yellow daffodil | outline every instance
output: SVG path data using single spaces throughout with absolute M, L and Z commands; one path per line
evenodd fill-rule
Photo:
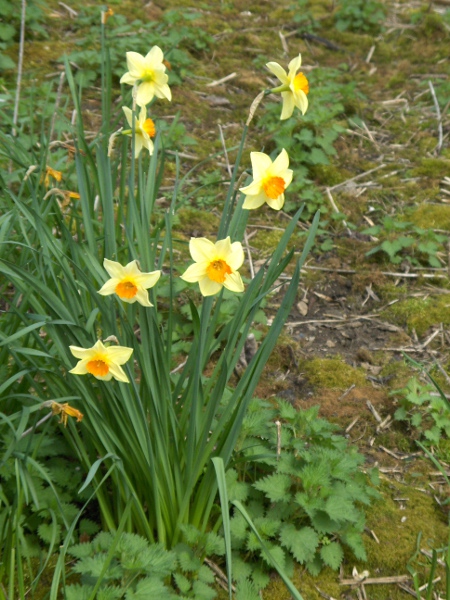
M 143 306 L 149 307 L 153 306 L 149 300 L 147 289 L 151 288 L 156 284 L 160 277 L 161 271 L 157 271 L 146 273 L 141 272 L 139 268 L 136 260 L 131 262 L 124 266 L 117 262 L 112 261 L 105 258 L 102 264 L 112 279 L 109 279 L 97 293 L 104 295 L 116 294 L 123 301 L 129 303 L 139 302 Z
M 61 415 L 59 422 L 64 424 L 65 428 L 67 425 L 68 418 L 69 416 L 77 418 L 77 422 L 81 422 L 84 415 L 78 410 L 72 407 L 67 403 L 60 404 L 54 400 L 51 404 L 53 415 Z
M 112 346 L 106 347 L 99 339 L 93 347 L 86 349 L 74 346 L 69 347 L 71 352 L 74 357 L 80 359 L 76 366 L 68 372 L 77 375 L 83 375 L 89 373 L 93 375 L 99 380 L 108 381 L 113 377 L 120 382 L 130 383 L 121 366 L 128 361 L 133 351 L 132 348 L 117 346 Z
M 135 126 L 135 158 L 138 157 L 143 147 L 147 148 L 150 155 L 153 153 L 154 145 L 151 138 L 155 136 L 156 131 L 154 121 L 147 117 L 146 107 L 145 106 L 140 109 L 139 118 L 135 118 L 134 128 Z M 127 107 L 122 107 L 126 118 L 131 129 L 121 132 L 125 135 L 132 136 L 133 120 L 133 112 Z
M 280 210 L 284 203 L 284 192 L 291 182 L 293 175 L 293 171 L 289 168 L 289 156 L 284 148 L 273 162 L 268 155 L 260 152 L 250 152 L 253 172 L 253 180 L 251 184 L 239 190 L 247 196 L 242 208 L 250 210 L 257 208 L 266 202 L 272 208 L 276 210 Z
M 181 277 L 185 281 L 192 283 L 198 282 L 203 296 L 210 296 L 216 294 L 224 287 L 234 292 L 244 292 L 244 286 L 240 274 L 236 271 L 242 266 L 244 259 L 244 252 L 240 242 L 231 243 L 230 237 L 213 243 L 206 238 L 191 238 L 189 245 L 191 256 L 195 263 L 189 267 Z
M 283 105 L 280 120 L 290 118 L 296 106 L 304 115 L 308 107 L 308 100 L 307 95 L 309 92 L 309 84 L 307 79 L 302 72 L 298 73 L 297 72 L 301 65 L 301 53 L 297 57 L 290 61 L 288 67 L 289 69 L 288 74 L 277 62 L 270 62 L 266 64 L 267 68 L 281 81 L 282 85 L 273 89 L 272 92 L 279 92 L 282 96 Z
M 170 101 L 171 99 L 171 92 L 168 83 L 168 76 L 165 72 L 166 68 L 162 51 L 158 46 L 154 46 L 145 57 L 138 53 L 134 52 L 126 52 L 128 72 L 123 75 L 119 82 L 133 85 L 140 80 L 136 94 L 136 103 L 141 107 L 145 106 L 152 100 L 155 95 L 158 98 L 165 98 Z

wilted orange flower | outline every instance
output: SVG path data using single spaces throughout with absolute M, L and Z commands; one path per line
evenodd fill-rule
M 44 183 L 45 187 L 49 187 L 50 185 L 50 176 L 58 182 L 61 182 L 62 178 L 62 172 L 56 170 L 51 167 L 47 166 L 46 167 L 46 171 L 44 176 L 43 174 Z M 42 177 L 41 180 L 42 182 Z
M 68 417 L 70 416 L 76 418 L 78 423 L 82 420 L 84 415 L 78 410 L 72 407 L 67 403 L 61 404 L 55 401 L 51 405 L 53 415 L 61 415 L 59 422 L 64 424 L 65 428 L 67 425 Z

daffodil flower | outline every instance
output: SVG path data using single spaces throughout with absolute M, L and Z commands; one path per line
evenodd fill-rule
M 78 423 L 82 421 L 84 415 L 78 410 L 74 408 L 67 403 L 60 404 L 54 400 L 51 405 L 53 415 L 61 415 L 59 422 L 64 424 L 65 428 L 67 425 L 68 417 L 75 417 Z
M 202 296 L 210 296 L 216 294 L 224 287 L 234 292 L 244 292 L 244 286 L 240 274 L 236 271 L 242 266 L 244 259 L 244 252 L 240 242 L 231 243 L 230 237 L 213 243 L 206 238 L 191 238 L 189 245 L 190 254 L 195 263 L 189 266 L 181 277 L 185 281 L 192 283 L 198 282 Z
M 145 57 L 138 53 L 134 52 L 126 52 L 128 72 L 123 75 L 119 82 L 133 85 L 140 80 L 136 93 L 136 104 L 142 107 L 145 106 L 152 100 L 155 95 L 158 98 L 165 98 L 170 101 L 171 99 L 171 92 L 168 83 L 168 76 L 165 72 L 164 56 L 162 51 L 158 46 L 154 46 Z
M 100 295 L 110 295 L 115 293 L 119 298 L 125 302 L 130 303 L 139 302 L 142 306 L 149 307 L 154 306 L 150 303 L 147 290 L 155 285 L 159 279 L 161 274 L 160 270 L 147 273 L 141 272 L 139 268 L 136 260 L 131 262 L 124 266 L 117 262 L 112 261 L 105 258 L 103 264 L 105 269 L 111 277 L 102 287 L 98 292 Z
M 156 132 L 153 120 L 147 117 L 146 107 L 145 106 L 140 109 L 139 119 L 135 117 L 134 125 L 135 135 L 135 158 L 138 157 L 143 147 L 147 148 L 150 155 L 153 153 L 154 145 L 150 137 L 154 137 Z M 127 107 L 122 107 L 126 118 L 131 129 L 121 132 L 125 135 L 132 136 L 133 122 L 133 112 Z
M 77 375 L 83 375 L 89 373 L 93 375 L 99 380 L 108 381 L 114 378 L 119 381 L 129 383 L 129 381 L 121 366 L 128 361 L 133 351 L 132 348 L 117 346 L 105 346 L 99 339 L 93 347 L 86 349 L 74 346 L 69 346 L 70 351 L 74 357 L 80 359 L 76 366 L 68 372 Z
M 272 92 L 281 93 L 283 104 L 280 120 L 284 120 L 290 117 L 296 106 L 304 115 L 308 107 L 308 100 L 307 95 L 309 92 L 309 84 L 307 79 L 302 72 L 298 73 L 297 72 L 301 65 L 301 53 L 297 57 L 290 61 L 288 67 L 289 69 L 288 74 L 277 62 L 270 62 L 266 64 L 267 68 L 281 81 L 282 85 L 271 90 Z
M 257 208 L 266 202 L 272 208 L 276 210 L 280 210 L 284 203 L 284 192 L 291 182 L 293 175 L 293 171 L 289 168 L 289 156 L 284 148 L 273 162 L 268 155 L 260 152 L 251 152 L 250 155 L 253 172 L 253 180 L 251 184 L 239 190 L 247 196 L 242 207 L 249 210 Z

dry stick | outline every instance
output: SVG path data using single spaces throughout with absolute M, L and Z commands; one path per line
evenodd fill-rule
M 206 84 L 206 87 L 214 87 L 221 84 L 226 82 L 236 77 L 237 73 L 235 72 L 232 73 L 220 79 Z
M 399 576 L 391 576 L 375 578 L 363 578 L 359 580 L 357 579 L 344 579 L 340 581 L 340 585 L 360 585 L 363 583 L 364 585 L 377 584 L 385 585 L 386 584 L 398 583 L 408 581 L 410 577 L 407 575 L 401 575 Z
M 232 171 L 228 155 L 224 137 L 222 127 L 220 124 L 218 125 L 219 129 L 222 146 L 224 150 L 224 154 L 226 162 L 226 164 L 228 172 L 230 179 L 232 176 Z
M 330 188 L 326 187 L 326 193 L 333 209 L 336 213 L 340 212 L 335 203 L 330 191 Z M 351 238 L 352 234 L 352 233 L 348 226 L 348 225 L 345 219 L 343 219 L 342 222 L 347 231 L 348 234 Z
M 428 82 L 429 86 L 433 99 L 436 110 L 436 114 L 438 122 L 438 144 L 436 148 L 437 155 L 439 155 L 442 147 L 443 141 L 443 128 L 441 114 L 440 109 L 434 88 L 434 87 L 430 79 Z
M 251 279 L 254 279 L 255 276 L 255 272 L 252 258 L 250 248 L 248 241 L 249 240 L 246 230 L 244 233 L 244 242 L 246 249 L 249 264 Z
M 351 182 L 361 178 L 386 166 L 384 163 L 380 165 L 363 173 L 362 173 L 340 183 L 328 188 L 331 191 L 344 186 Z
M 62 93 L 62 89 L 65 76 L 65 71 L 61 72 L 57 90 L 57 94 L 55 103 L 54 112 L 52 118 L 49 135 L 49 141 L 51 142 L 52 140 L 54 129 L 57 113 L 59 106 L 61 98 Z
M 22 78 L 23 64 L 24 53 L 25 33 L 26 4 L 26 0 L 22 0 L 21 22 L 20 33 L 19 57 L 16 89 L 16 93 L 13 117 L 13 129 L 12 133 L 15 138 L 17 134 L 15 126 L 17 125 L 18 117 L 20 95 Z

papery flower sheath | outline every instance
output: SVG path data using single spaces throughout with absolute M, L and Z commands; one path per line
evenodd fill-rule
M 161 274 L 160 270 L 147 273 L 141 272 L 139 268 L 136 260 L 131 262 L 124 266 L 117 262 L 105 258 L 103 264 L 104 267 L 110 276 L 110 278 L 97 293 L 103 295 L 108 295 L 115 294 L 123 301 L 129 303 L 139 302 L 142 306 L 149 307 L 154 306 L 150 303 L 147 290 L 155 285 L 159 279 Z
M 131 85 L 140 82 L 137 88 L 136 95 L 136 104 L 142 107 L 145 106 L 152 100 L 155 95 L 158 98 L 165 98 L 170 101 L 171 99 L 171 92 L 168 83 L 168 76 L 165 72 L 164 56 L 162 50 L 157 46 L 153 46 L 145 57 L 138 53 L 134 52 L 126 52 L 128 72 L 124 74 L 119 82 Z
M 155 125 L 152 119 L 147 118 L 146 106 L 142 107 L 138 119 L 135 114 L 134 126 L 135 132 L 135 158 L 138 157 L 143 147 L 148 149 L 150 156 L 153 152 L 154 146 L 152 139 L 150 138 L 154 137 L 156 132 Z M 133 115 L 132 110 L 127 107 L 122 107 L 123 110 L 128 123 L 131 129 L 121 132 L 125 135 L 132 136 L 133 122 Z
M 273 162 L 269 156 L 260 152 L 250 152 L 253 174 L 253 180 L 251 184 L 239 190 L 247 196 L 242 207 L 249 210 L 257 208 L 266 202 L 272 208 L 276 210 L 280 210 L 284 203 L 284 192 L 291 182 L 293 175 L 293 171 L 289 168 L 289 156 L 284 148 Z
M 283 104 L 280 120 L 284 120 L 290 117 L 296 106 L 304 115 L 308 107 L 308 100 L 307 95 L 309 92 L 309 84 L 307 79 L 302 72 L 298 73 L 297 72 L 301 65 L 301 53 L 297 57 L 290 61 L 288 68 L 288 74 L 277 62 L 270 62 L 266 64 L 267 68 L 281 81 L 282 85 L 276 88 L 272 89 L 272 92 L 277 92 L 281 93 Z
M 128 377 L 126 375 L 121 366 L 128 361 L 134 349 L 120 346 L 105 346 L 99 339 L 93 347 L 86 349 L 74 346 L 69 346 L 70 351 L 74 357 L 80 359 L 76 366 L 68 372 L 77 375 L 82 375 L 90 373 L 99 380 L 108 381 L 114 378 L 119 381 L 129 383 Z
M 185 281 L 192 283 L 198 282 L 202 296 L 210 296 L 216 294 L 224 287 L 233 292 L 244 292 L 244 286 L 240 275 L 237 271 L 242 265 L 244 261 L 244 252 L 240 242 L 231 243 L 230 237 L 213 243 L 206 238 L 191 238 L 189 245 L 191 256 L 195 262 L 180 277 Z

